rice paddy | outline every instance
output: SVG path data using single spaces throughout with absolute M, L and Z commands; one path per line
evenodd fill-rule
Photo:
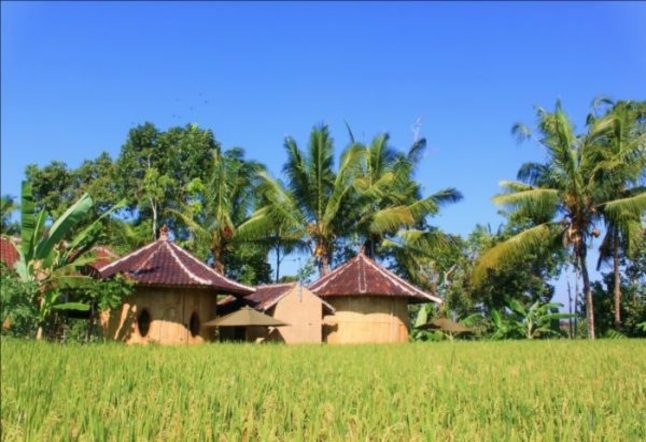
M 1 348 L 2 440 L 16 441 L 392 441 L 646 441 L 646 344 L 645 340 L 587 341 L 449 342 L 351 346 L 297 346 L 237 344 L 213 344 L 190 347 L 99 345 L 62 345 L 3 339 Z

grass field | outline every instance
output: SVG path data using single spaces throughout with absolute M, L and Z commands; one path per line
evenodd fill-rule
M 194 347 L 128 347 L 116 345 L 60 345 L 2 339 L 1 346 L 2 439 L 38 441 L 268 441 L 272 440 L 452 441 L 646 441 L 646 340 L 505 342 L 449 342 L 370 346 L 297 346 L 212 344 Z

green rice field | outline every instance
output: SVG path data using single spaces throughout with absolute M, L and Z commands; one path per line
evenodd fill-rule
M 2 339 L 1 346 L 2 441 L 464 441 L 646 441 L 646 340 L 475 342 L 452 342 L 349 346 L 299 346 L 236 344 L 212 344 L 190 347 L 98 345 L 62 345 Z

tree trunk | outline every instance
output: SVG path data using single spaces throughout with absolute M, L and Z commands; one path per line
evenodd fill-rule
M 280 261 L 281 263 L 280 256 L 280 243 L 278 243 L 276 247 L 276 271 L 275 282 L 277 283 L 279 282 L 280 268 Z
M 585 297 L 587 326 L 588 339 L 595 340 L 594 310 L 593 309 L 593 302 L 588 271 L 586 261 L 586 257 L 587 251 L 585 243 L 582 240 L 577 246 L 577 255 L 579 260 L 583 282 L 583 289 Z
M 43 336 L 43 324 L 45 320 L 41 319 L 38 324 L 36 335 L 36 340 L 42 340 Z M 39 315 L 43 311 L 45 300 L 43 296 L 42 294 L 38 302 L 40 310 Z
M 319 271 L 321 278 L 329 273 L 330 273 L 329 264 L 329 258 L 327 254 L 328 253 L 324 253 L 320 256 L 319 267 Z
M 154 242 L 157 238 L 157 213 L 156 206 L 152 198 L 150 198 L 150 201 L 152 212 L 153 217 L 152 222 L 152 236 Z
M 615 318 L 614 320 L 615 324 L 615 329 L 619 331 L 621 324 L 621 284 L 619 264 L 619 235 L 617 229 L 614 233 L 613 256 L 614 284 L 614 296 Z
M 90 307 L 90 308 L 87 327 L 86 332 L 85 341 L 86 343 L 90 342 L 91 337 L 92 335 L 92 331 L 94 327 L 94 322 L 95 314 L 94 303 L 92 303 Z

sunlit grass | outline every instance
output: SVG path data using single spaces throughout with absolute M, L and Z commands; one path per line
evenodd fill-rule
M 309 440 L 428 441 L 635 441 L 646 440 L 646 341 L 448 342 L 369 346 L 300 346 L 215 344 L 192 347 L 128 347 L 117 345 L 62 346 L 43 343 L 2 340 L 2 440 L 156 441 L 236 441 Z

